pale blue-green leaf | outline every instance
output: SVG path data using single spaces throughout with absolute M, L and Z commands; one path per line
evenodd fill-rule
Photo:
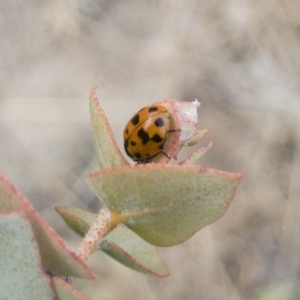
M 52 279 L 53 284 L 54 286 L 59 300 L 88 300 L 87 296 L 76 290 L 75 288 L 59 277 L 54 276 Z
M 21 211 L 17 212 L 0 214 L 0 300 L 20 299 L 24 300 L 41 299 L 46 300 L 55 299 L 55 294 L 51 287 L 50 277 L 42 270 L 41 260 L 37 243 L 34 236 L 30 223 L 26 219 L 25 214 Z
M 154 247 L 142 239 L 125 226 L 119 225 L 102 240 L 100 244 L 100 249 L 121 263 L 130 268 L 138 271 L 146 273 L 151 274 L 158 277 L 167 277 L 169 273 L 167 266 L 161 257 L 156 247 Z
M 38 243 L 42 261 L 43 267 L 56 275 L 80 277 L 94 279 L 95 277 L 83 261 L 78 258 L 75 253 L 69 250 L 63 241 L 51 227 L 43 220 L 39 214 L 25 197 L 23 197 L 17 189 L 0 173 L 0 211 L 7 212 L 17 209 L 22 208 L 25 213 L 27 218 L 30 222 L 34 232 L 35 237 Z
M 197 163 L 198 160 L 211 148 L 212 144 L 212 142 L 210 142 L 206 147 L 202 147 L 196 151 L 191 154 L 190 156 L 180 163 L 181 165 L 186 164 L 193 164 Z
M 227 209 L 242 175 L 211 169 L 207 169 L 193 165 L 145 164 L 141 165 L 113 168 L 88 175 L 88 183 L 99 198 L 113 213 L 122 217 L 126 225 L 148 242 L 158 246 L 170 246 L 184 241 L 200 229 L 218 219 Z
M 90 109 L 91 121 L 93 132 L 94 142 L 96 154 L 98 162 L 100 169 L 104 169 L 110 167 L 128 165 L 128 163 L 122 154 L 116 143 L 109 124 L 104 111 L 100 105 L 96 95 L 96 89 L 95 87 L 91 90 L 90 99 Z
M 165 263 L 162 259 L 157 249 L 145 241 L 125 226 L 120 225 L 102 239 L 98 248 L 124 265 L 132 269 L 159 277 L 165 277 L 169 275 L 168 269 Z M 74 207 L 56 206 L 55 209 L 60 215 L 69 227 L 81 236 L 84 236 L 95 219 L 97 215 L 82 209 Z

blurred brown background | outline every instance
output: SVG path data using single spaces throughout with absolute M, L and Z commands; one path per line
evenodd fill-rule
M 15 184 L 74 250 L 80 239 L 68 229 L 52 209 L 55 204 L 74 205 L 97 211 L 99 203 L 85 183 L 86 173 L 97 170 L 88 113 L 88 95 L 92 86 L 97 85 L 99 99 L 109 118 L 118 144 L 122 148 L 122 130 L 129 118 L 141 107 L 163 99 L 192 100 L 196 98 L 202 103 L 199 112 L 199 128 L 208 128 L 212 131 L 203 143 L 213 140 L 213 147 L 201 161 L 202 165 L 235 172 L 241 171 L 245 175 L 229 210 L 220 220 L 197 233 L 184 244 L 160 250 L 170 268 L 171 276 L 166 279 L 157 279 L 131 271 L 101 253 L 94 254 L 87 263 L 100 278 L 97 283 L 78 279 L 73 283 L 92 299 L 160 299 L 293 300 L 300 299 L 299 283 L 300 275 L 300 150 L 300 102 L 299 98 L 300 52 L 300 2 L 289 0 L 259 1 L 233 0 L 155 1 L 51 0 L 0 1 L 0 171 Z

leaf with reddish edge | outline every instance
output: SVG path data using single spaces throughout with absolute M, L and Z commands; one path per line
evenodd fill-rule
M 114 215 L 117 221 L 122 222 L 148 242 L 157 246 L 171 246 L 183 242 L 200 229 L 221 217 L 228 208 L 242 174 L 225 172 L 213 169 L 207 169 L 194 165 L 145 164 L 145 165 L 128 166 L 108 169 L 94 173 L 88 175 L 88 182 L 92 189 Z
M 207 129 L 205 129 L 203 130 L 196 131 L 194 135 L 193 135 L 185 141 L 184 142 L 183 141 L 181 146 L 191 146 L 195 145 L 204 139 L 205 137 L 209 132 L 209 130 Z
M 205 147 L 203 147 L 192 153 L 190 156 L 180 163 L 180 165 L 189 164 L 194 164 L 210 149 L 212 145 L 212 142 L 211 142 Z
M 76 256 L 75 253 L 68 249 L 63 241 L 51 227 L 45 222 L 34 208 L 25 197 L 23 197 L 11 183 L 0 173 L 0 211 L 9 211 L 22 208 L 25 212 L 27 217 L 30 222 L 39 246 L 43 267 L 48 271 L 56 275 L 63 276 L 70 276 L 95 279 L 95 277 L 83 261 Z
M 159 277 L 166 277 L 170 274 L 165 263 L 162 259 L 157 249 L 142 239 L 125 226 L 120 225 L 102 239 L 98 248 L 124 265 L 132 269 Z M 71 229 L 81 236 L 84 236 L 93 222 L 97 215 L 82 209 L 74 207 L 56 206 L 55 209 L 60 215 Z
M 165 100 L 163 101 L 159 101 L 152 104 L 155 105 L 162 105 L 166 107 L 172 118 L 170 123 L 174 125 L 172 125 L 171 130 L 176 129 L 180 129 L 180 142 L 185 141 L 190 138 L 195 134 L 196 127 L 198 119 L 198 115 L 197 110 L 200 105 L 200 103 L 196 100 L 192 102 L 188 101 Z M 176 155 L 180 149 L 179 147 L 171 156 Z
M 63 219 L 68 226 L 76 233 L 80 236 L 82 237 L 85 235 L 97 216 L 97 214 L 75 207 L 70 207 L 58 205 L 54 207 L 57 212 Z
M 90 97 L 90 110 L 94 141 L 95 149 L 98 162 L 100 169 L 104 169 L 110 167 L 127 165 L 129 164 L 126 160 L 122 154 L 115 141 L 111 128 L 107 119 L 105 113 L 100 105 L 96 95 L 96 86 L 91 90 Z
M 117 227 L 111 232 L 101 241 L 100 245 L 100 249 L 124 265 L 134 270 L 153 275 L 157 277 L 162 278 L 169 276 L 169 272 L 166 263 L 162 259 L 159 253 L 157 248 L 152 246 L 130 230 L 122 224 Z
M 27 219 L 25 209 L 20 209 L 0 214 L 0 299 L 20 299 L 25 300 L 40 299 L 51 300 L 55 299 L 55 293 L 52 287 L 50 277 L 43 271 L 38 245 L 36 240 L 30 223 Z
M 176 158 L 177 154 L 183 146 L 189 145 L 192 143 L 196 143 L 200 142 L 208 132 L 208 129 L 196 132 L 196 128 L 197 122 L 198 117 L 197 110 L 200 104 L 196 99 L 194 102 L 188 102 L 184 101 L 180 102 L 175 100 L 165 100 L 153 103 L 152 105 L 161 105 L 167 108 L 169 113 L 170 121 L 170 132 L 168 133 L 168 137 L 164 146 L 164 153 L 168 153 L 168 157 L 162 153 L 153 158 L 152 161 L 159 164 L 168 163 L 172 157 Z M 187 143 L 190 141 L 190 144 Z
M 88 300 L 88 297 L 75 289 L 75 288 L 62 279 L 56 276 L 55 276 L 51 278 L 54 286 L 59 300 Z

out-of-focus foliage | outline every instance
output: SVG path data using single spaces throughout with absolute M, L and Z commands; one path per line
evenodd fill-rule
M 256 297 L 253 298 L 256 300 L 282 300 L 280 299 L 289 300 L 298 300 L 300 297 L 300 291 L 299 286 L 291 284 L 292 283 L 286 283 L 282 282 L 284 283 L 270 285 L 265 287 L 260 291 L 258 293 Z

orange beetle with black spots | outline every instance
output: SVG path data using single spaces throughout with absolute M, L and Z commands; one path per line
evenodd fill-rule
M 161 153 L 168 157 L 169 157 L 163 150 L 167 139 L 168 133 L 175 130 L 170 130 L 170 114 L 164 106 L 156 105 L 152 106 L 148 106 L 143 108 L 132 117 L 125 127 L 123 135 L 125 152 L 131 159 L 139 164 L 147 163 L 151 162 L 154 157 Z

